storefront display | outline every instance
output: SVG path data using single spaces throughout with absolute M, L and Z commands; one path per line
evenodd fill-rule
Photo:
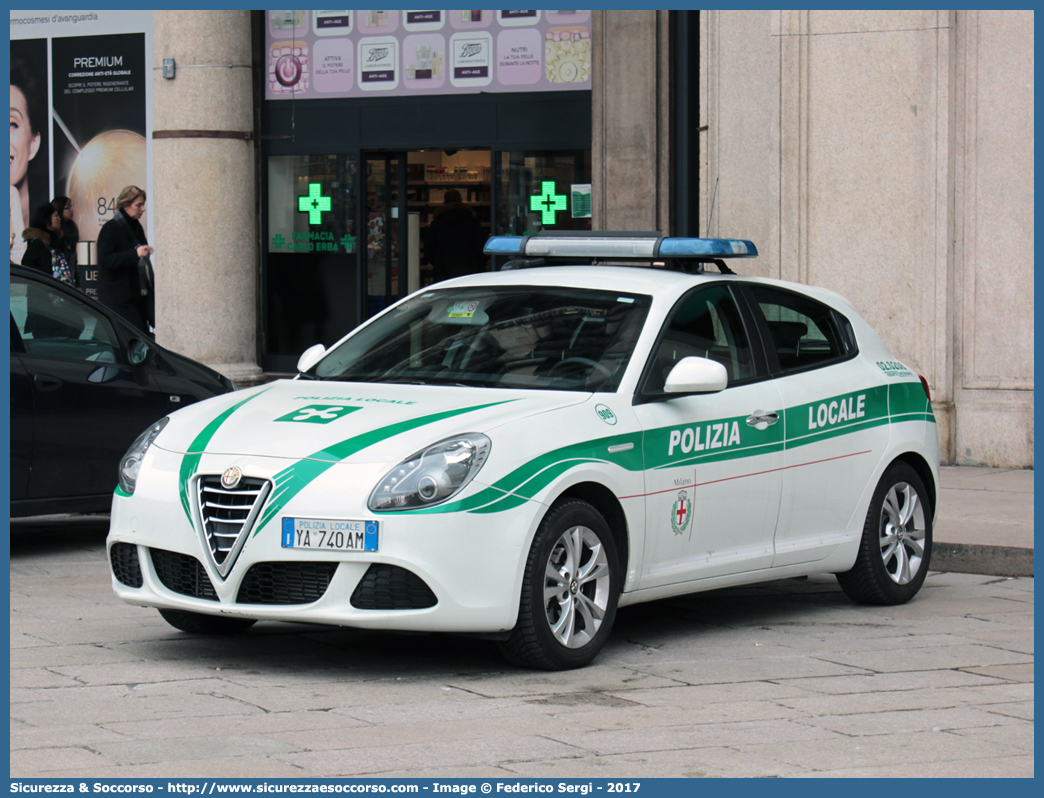
M 316 343 L 328 345 L 403 296 L 445 278 L 498 267 L 481 249 L 489 235 L 527 235 L 542 229 L 591 230 L 591 11 L 381 10 L 262 11 L 265 40 L 260 54 L 265 66 L 260 138 L 265 169 L 263 237 L 264 369 L 270 372 L 291 372 L 301 351 Z
M 392 96 L 496 92 L 582 90 L 591 89 L 591 12 L 525 10 L 403 11 L 393 10 L 297 11 L 266 10 L 267 83 L 265 99 L 276 100 L 331 97 Z

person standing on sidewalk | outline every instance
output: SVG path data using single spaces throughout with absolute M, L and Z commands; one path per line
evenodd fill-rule
M 131 185 L 124 188 L 117 199 L 114 217 L 101 228 L 98 239 L 98 299 L 140 329 L 149 333 L 149 326 L 153 321 L 150 311 L 152 304 L 151 264 L 149 257 L 154 251 L 148 243 L 140 220 L 145 211 L 146 193 L 139 187 Z
M 47 204 L 39 207 L 33 214 L 31 226 L 25 229 L 22 236 L 27 248 L 21 260 L 22 265 L 35 269 L 64 282 L 71 286 L 76 287 L 75 273 L 70 269 L 65 254 L 59 215 L 51 205 Z
M 78 280 L 76 247 L 80 238 L 78 227 L 73 218 L 73 206 L 70 198 L 65 196 L 52 199 L 51 204 L 59 215 L 62 236 L 61 241 L 66 260 L 73 275 Z

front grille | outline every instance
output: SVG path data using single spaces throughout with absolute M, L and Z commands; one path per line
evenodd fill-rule
M 243 604 L 291 605 L 313 603 L 324 595 L 337 568 L 337 562 L 266 562 L 253 565 L 246 574 L 240 587 L 236 601 Z
M 218 597 L 213 585 L 200 561 L 189 555 L 157 549 L 149 549 L 153 564 L 160 582 L 171 591 L 187 596 L 216 601 Z
M 143 586 L 143 577 L 140 565 L 137 545 L 123 542 L 117 542 L 110 548 L 110 561 L 113 574 L 118 582 L 133 588 L 139 588 Z
M 204 475 L 198 479 L 198 496 L 201 519 L 209 552 L 219 573 L 223 577 L 228 574 L 270 489 L 270 482 L 259 478 L 242 477 L 236 488 L 223 487 L 220 475 Z
M 372 564 L 356 587 L 351 598 L 351 605 L 357 609 L 368 610 L 403 610 L 428 608 L 437 605 L 437 598 L 427 584 L 415 574 L 401 567 L 383 564 Z

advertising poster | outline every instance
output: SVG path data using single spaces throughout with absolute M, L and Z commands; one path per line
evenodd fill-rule
M 587 10 L 552 11 L 532 10 L 343 10 L 339 11 L 269 10 L 266 14 L 267 85 L 265 99 L 383 96 L 409 96 L 495 92 L 589 90 L 591 86 L 591 12 Z
M 125 185 L 145 186 L 147 174 L 145 36 L 141 33 L 55 38 L 52 43 L 52 121 L 54 188 L 56 195 L 71 197 L 82 241 L 95 241 L 102 225 L 113 218 L 116 197 Z
M 151 73 L 147 67 L 151 44 L 152 12 L 123 10 L 86 12 L 10 11 L 11 93 L 11 211 L 10 216 L 11 260 L 21 262 L 22 232 L 29 224 L 32 211 L 58 197 L 69 196 L 80 239 L 77 249 L 81 279 L 90 294 L 91 272 L 81 267 L 95 263 L 94 243 L 103 224 L 112 218 L 116 198 L 123 187 L 134 184 L 151 193 Z M 149 212 L 141 219 L 148 236 Z
M 10 42 L 11 71 L 10 168 L 10 227 L 12 259 L 19 263 L 25 248 L 21 233 L 27 227 L 34 209 L 50 201 L 50 179 L 48 167 L 49 133 L 47 106 L 48 98 L 47 39 L 31 39 Z

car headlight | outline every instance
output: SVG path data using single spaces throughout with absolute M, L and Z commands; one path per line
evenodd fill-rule
M 167 424 L 170 418 L 165 417 L 141 434 L 132 444 L 119 463 L 119 486 L 127 495 L 132 495 L 134 492 L 142 461 L 150 445 Z
M 435 505 L 447 500 L 462 490 L 482 467 L 489 455 L 491 443 L 487 436 L 477 433 L 470 433 L 443 440 L 407 458 L 380 481 L 371 494 L 368 504 L 369 509 L 375 512 L 421 508 Z

